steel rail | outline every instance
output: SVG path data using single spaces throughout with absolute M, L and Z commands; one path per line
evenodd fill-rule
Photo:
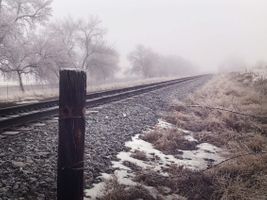
M 0 108 L 0 119 L 8 115 L 12 115 L 21 113 L 34 110 L 38 110 L 42 108 L 47 108 L 55 106 L 59 105 L 58 104 L 58 99 L 51 99 L 53 100 L 41 101 L 39 102 L 26 104 L 13 106 L 2 108 Z M 169 81 L 168 81 L 153 83 L 141 85 L 134 86 L 116 89 L 110 90 L 105 90 L 94 92 L 92 92 L 88 93 L 86 97 L 87 99 L 100 97 L 105 95 L 109 95 L 127 91 L 155 85 L 163 83 L 167 83 L 176 80 L 171 80 Z
M 49 116 L 58 114 L 58 99 L 53 100 L 29 104 L 9 107 L 0 109 L 0 126 L 0 133 L 5 130 L 18 126 L 19 126 L 42 119 Z M 200 75 L 198 76 L 188 77 L 167 81 L 156 83 L 135 86 L 113 90 L 103 91 L 93 93 L 89 93 L 86 98 L 86 107 L 90 108 L 102 105 L 108 103 L 120 100 L 134 96 L 152 91 L 158 89 L 183 82 L 193 80 L 201 77 L 205 75 Z

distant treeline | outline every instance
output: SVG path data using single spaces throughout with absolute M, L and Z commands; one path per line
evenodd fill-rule
M 171 76 L 175 76 L 179 75 L 181 76 L 190 74 L 197 69 L 188 61 L 178 56 L 164 56 L 157 53 L 150 49 L 145 47 L 142 45 L 138 45 L 128 56 L 128 60 L 129 60 L 131 64 L 131 68 L 128 73 L 132 73 L 143 76 L 144 77 L 150 77 Z
M 41 81 L 46 81 L 52 83 L 58 82 L 59 70 L 63 68 L 78 68 L 86 71 L 91 80 L 106 80 L 114 78 L 115 74 L 120 70 L 119 63 L 119 54 L 114 47 L 112 47 L 106 39 L 106 30 L 102 25 L 101 21 L 96 17 L 90 17 L 86 20 L 76 19 L 69 17 L 62 20 L 54 21 L 49 21 L 52 14 L 51 4 L 51 0 L 0 0 L 0 72 L 7 78 L 14 79 L 18 81 L 21 91 L 25 91 L 23 76 L 30 75 Z M 135 75 L 145 77 L 152 77 L 182 75 L 193 71 L 193 65 L 189 62 L 177 56 L 163 56 L 150 49 L 139 45 L 129 54 L 128 58 L 131 64 L 131 69 L 126 71 L 126 75 Z

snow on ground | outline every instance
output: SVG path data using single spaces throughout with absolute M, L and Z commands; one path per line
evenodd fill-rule
M 129 151 L 123 151 L 117 154 L 118 161 L 113 161 L 112 164 L 113 169 L 115 169 L 114 174 L 110 174 L 102 173 L 100 177 L 101 182 L 93 185 L 92 189 L 85 189 L 85 200 L 93 200 L 102 195 L 105 188 L 105 181 L 110 179 L 114 176 L 117 177 L 119 183 L 126 185 L 135 185 L 141 183 L 134 182 L 133 179 L 135 175 L 134 171 L 128 167 L 124 165 L 125 162 L 132 163 L 139 167 L 143 169 L 151 169 L 159 173 L 164 176 L 169 176 L 162 169 L 166 168 L 172 164 L 182 165 L 188 168 L 197 170 L 206 169 L 209 164 L 208 160 L 213 160 L 213 164 L 219 163 L 225 159 L 222 155 L 223 150 L 211 144 L 207 143 L 202 143 L 197 146 L 197 150 L 179 150 L 182 151 L 181 157 L 177 158 L 172 155 L 167 155 L 160 151 L 154 148 L 152 144 L 143 140 L 139 138 L 140 134 L 138 134 L 131 138 L 133 139 L 125 143 L 125 146 L 129 148 Z M 131 157 L 131 154 L 137 150 L 143 151 L 148 159 L 145 161 L 141 160 Z M 166 122 L 161 119 L 160 118 L 156 127 L 167 128 L 173 128 L 174 126 Z M 179 129 L 185 134 L 185 138 L 190 141 L 198 141 L 193 137 L 193 133 L 183 129 Z M 146 186 L 144 186 L 153 194 L 157 193 L 156 189 Z M 153 159 L 153 157 L 157 157 L 157 159 Z M 170 200 L 173 197 L 169 196 Z

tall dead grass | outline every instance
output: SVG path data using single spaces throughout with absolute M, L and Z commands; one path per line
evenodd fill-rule
M 198 148 L 196 147 L 198 143 L 194 141 L 188 141 L 188 140 L 184 138 L 184 133 L 176 129 L 166 129 L 158 128 L 145 134 L 141 136 L 141 140 L 142 139 L 149 142 L 153 144 L 155 148 L 161 151 L 166 154 L 179 154 L 182 152 L 179 150 L 195 150 Z
M 267 149 L 266 126 L 264 117 L 267 117 L 267 81 L 262 79 L 255 80 L 252 73 L 247 74 L 230 74 L 215 77 L 203 88 L 189 97 L 185 102 L 176 102 L 171 108 L 169 112 L 164 115 L 165 120 L 181 128 L 194 132 L 194 136 L 200 143 L 207 142 L 223 148 L 230 152 L 229 157 L 237 157 L 228 161 L 206 171 L 194 171 L 175 166 L 169 169 L 168 173 L 170 177 L 165 185 L 172 186 L 178 190 L 176 192 L 190 199 L 267 199 L 267 157 L 266 153 Z M 181 135 L 162 130 L 150 133 L 143 137 L 151 142 L 161 150 L 165 150 L 161 146 L 171 148 L 165 153 L 173 153 L 172 149 L 179 148 L 179 145 L 173 145 L 174 141 L 181 141 Z M 142 174 L 143 179 L 148 180 L 152 173 L 147 173 L 147 178 Z M 161 185 L 164 181 L 158 181 Z M 217 108 L 222 108 L 226 110 L 215 109 Z M 169 137 L 173 138 L 168 140 Z
M 204 199 L 215 200 L 267 200 L 267 128 L 266 124 L 267 110 L 267 80 L 256 77 L 251 73 L 242 74 L 234 73 L 215 77 L 200 90 L 192 95 L 183 102 L 175 102 L 169 111 L 164 115 L 164 119 L 178 127 L 194 132 L 194 136 L 199 143 L 206 142 L 210 143 L 225 149 L 229 154 L 229 159 L 223 162 L 201 171 L 187 169 L 182 166 L 172 165 L 164 171 L 168 173 L 168 177 L 159 174 L 150 170 L 138 171 L 135 181 L 156 188 L 160 191 L 161 186 L 170 188 L 170 192 L 181 195 L 190 200 L 200 200 Z M 184 141 L 183 134 L 176 129 L 158 129 L 142 136 L 143 139 L 150 142 L 158 149 L 169 154 L 176 154 L 175 149 L 183 149 Z M 217 108 L 222 108 L 230 111 L 225 111 Z M 188 143 L 184 146 L 188 147 Z
M 267 79 L 256 79 L 252 73 L 244 74 L 239 74 L 235 73 L 216 77 L 209 82 L 206 86 L 191 96 L 184 102 L 177 102 L 172 108 L 172 112 L 167 113 L 165 119 L 169 122 L 177 126 L 194 132 L 195 136 L 199 142 L 207 142 L 223 148 L 230 152 L 229 157 L 234 157 L 236 158 L 201 173 L 201 176 L 208 176 L 211 184 L 206 187 L 213 187 L 210 196 L 203 199 L 267 199 L 267 154 L 266 122 L 267 112 Z M 194 199 L 189 196 L 185 194 L 190 199 Z
M 133 200 L 138 199 L 155 200 L 152 195 L 150 195 L 148 190 L 142 186 L 141 185 L 131 186 L 126 186 L 119 183 L 117 178 L 115 177 L 111 178 L 106 184 L 105 192 L 103 196 L 98 199 L 101 200 Z M 163 199 L 158 199 L 161 200 Z

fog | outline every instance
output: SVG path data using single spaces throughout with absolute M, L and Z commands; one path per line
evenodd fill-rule
M 267 1 L 265 0 L 161 0 L 114 0 L 110 1 L 106 0 L 67 0 L 54 0 L 52 4 L 53 12 L 53 18 L 62 18 L 66 16 L 71 16 L 79 18 L 86 18 L 90 15 L 98 16 L 108 31 L 107 36 L 108 39 L 118 51 L 120 55 L 120 66 L 124 67 L 128 67 L 127 55 L 136 45 L 141 44 L 146 46 L 160 53 L 168 55 L 178 55 L 187 59 L 199 67 L 202 72 L 216 72 L 219 66 L 231 60 L 237 60 L 249 66 L 260 60 L 267 60 Z
M 87 74 L 89 80 L 96 84 L 116 81 L 160 77 L 179 77 L 212 72 L 222 72 L 242 70 L 253 67 L 267 69 L 267 1 L 263 0 L 145 0 L 74 0 L 70 1 L 60 0 L 0 0 L 0 84 L 6 85 L 6 81 L 19 84 L 21 91 L 24 91 L 24 85 L 31 83 L 57 83 L 60 69 L 74 67 L 84 70 Z

